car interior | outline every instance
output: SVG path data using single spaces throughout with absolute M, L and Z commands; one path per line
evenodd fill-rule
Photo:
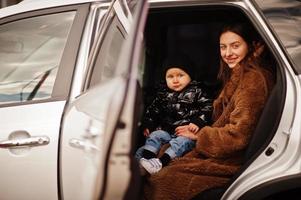
M 142 68 L 142 77 L 141 79 L 143 108 L 146 108 L 152 101 L 156 91 L 156 87 L 162 80 L 162 64 L 165 58 L 169 55 L 178 52 L 184 53 L 190 56 L 197 68 L 198 81 L 201 81 L 207 88 L 212 98 L 216 98 L 221 88 L 221 83 L 216 79 L 219 68 L 219 40 L 218 36 L 220 28 L 226 23 L 234 21 L 250 23 L 250 26 L 254 26 L 260 36 L 260 27 L 256 27 L 245 13 L 239 8 L 229 6 L 217 7 L 219 6 L 195 7 L 178 7 L 162 9 L 155 8 L 150 10 L 145 28 L 144 41 L 144 64 Z M 231 184 L 250 164 L 257 156 L 263 152 L 273 137 L 277 129 L 284 104 L 285 96 L 285 79 L 283 71 L 275 54 L 269 47 L 267 40 L 262 37 L 267 49 L 265 56 L 268 68 L 274 75 L 276 81 L 248 146 L 246 150 L 245 158 L 245 162 L 241 169 L 225 187 L 209 189 L 196 196 L 194 199 L 220 199 L 223 194 Z M 133 179 L 130 187 L 140 187 L 142 195 L 144 177 L 140 176 L 137 162 L 133 161 L 132 169 L 136 175 Z M 142 130 L 138 128 L 133 137 L 133 156 L 139 147 L 144 145 L 145 140 Z M 131 197 L 129 192 L 127 197 Z

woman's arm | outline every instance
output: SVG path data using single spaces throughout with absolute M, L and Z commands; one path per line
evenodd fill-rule
M 196 151 L 209 157 L 226 157 L 234 153 L 236 153 L 244 149 L 247 145 L 250 137 L 252 133 L 255 128 L 257 121 L 260 115 L 263 108 L 268 95 L 266 91 L 266 84 L 264 79 L 262 76 L 258 76 L 257 73 L 247 73 L 242 81 L 242 85 L 239 86 L 237 93 L 233 102 L 233 107 L 231 111 L 229 119 L 222 119 L 226 121 L 226 123 L 220 127 L 216 127 L 215 124 L 211 127 L 207 126 L 200 130 L 197 135 Z

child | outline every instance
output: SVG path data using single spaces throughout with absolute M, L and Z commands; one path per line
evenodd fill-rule
M 156 173 L 164 166 L 165 166 L 173 159 L 181 156 L 192 149 L 195 145 L 194 141 L 182 136 L 177 136 L 175 132 L 176 127 L 184 125 L 189 125 L 189 130 L 195 133 L 210 121 L 212 106 L 212 99 L 209 99 L 204 91 L 198 82 L 192 79 L 194 75 L 193 66 L 187 57 L 180 55 L 167 59 L 164 65 L 164 71 L 166 84 L 161 87 L 158 92 L 156 97 L 150 106 L 147 108 L 144 119 L 142 123 L 144 130 L 144 134 L 147 138 L 144 146 L 137 151 L 136 155 L 142 152 L 142 157 L 139 161 L 141 167 L 151 174 Z M 159 151 L 162 145 L 168 143 L 171 145 L 160 158 L 156 158 Z

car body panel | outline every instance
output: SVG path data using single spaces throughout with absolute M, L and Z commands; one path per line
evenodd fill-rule
M 109 4 L 102 4 L 100 0 L 93 4 L 89 4 L 93 1 L 48 1 L 24 2 L 17 5 L 5 8 L 0 10 L 0 18 L 1 27 L 7 24 L 13 23 L 25 19 L 30 19 L 68 12 L 74 12 L 75 14 L 72 25 L 66 39 L 66 44 L 62 50 L 61 57 L 51 96 L 47 99 L 16 102 L 1 102 L 0 110 L 2 122 L 0 126 L 1 132 L 2 130 L 0 149 L 3 170 L 1 170 L 2 181 L 0 187 L 1 199 L 60 199 L 59 177 L 58 170 L 59 139 L 62 119 L 67 102 L 73 99 L 82 92 L 82 86 L 85 81 L 85 73 L 88 63 L 88 57 L 92 45 L 101 25 L 101 21 L 104 17 Z M 33 60 L 26 59 L 34 64 L 40 60 L 31 59 Z M 13 143 L 15 147 L 6 147 L 5 145 Z M 25 147 L 19 147 L 23 142 L 27 142 Z M 39 28 L 47 29 L 47 23 Z M 3 48 L 0 53 L 8 53 Z M 72 93 L 69 89 L 72 84 Z M 30 144 L 35 140 L 35 144 Z M 28 67 L 32 67 L 29 63 Z
M 60 122 L 60 117 L 65 105 L 65 101 L 59 101 L 55 102 L 52 102 L 3 108 L 0 109 L 0 115 L 6 117 L 1 117 L 1 122 L 0 126 L 1 132 L 1 140 L 15 140 L 38 136 L 45 136 L 49 138 L 49 144 L 42 146 L 4 149 L 1 147 L 0 152 L 2 169 L 0 170 L 0 174 L 2 178 L 0 190 L 1 195 L 1 199 L 5 200 L 18 199 L 41 199 L 41 197 L 45 197 L 45 199 L 57 199 L 57 154 L 59 126 Z

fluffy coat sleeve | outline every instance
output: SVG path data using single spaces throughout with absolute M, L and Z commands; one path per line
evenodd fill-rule
M 228 105 L 224 109 L 218 120 L 211 126 L 206 126 L 197 133 L 198 137 L 195 150 L 199 153 L 208 157 L 219 158 L 225 158 L 245 149 L 248 143 L 250 135 L 251 135 L 254 129 L 268 95 L 268 90 L 265 82 L 265 78 L 260 74 L 252 72 L 248 72 L 243 77 Z

